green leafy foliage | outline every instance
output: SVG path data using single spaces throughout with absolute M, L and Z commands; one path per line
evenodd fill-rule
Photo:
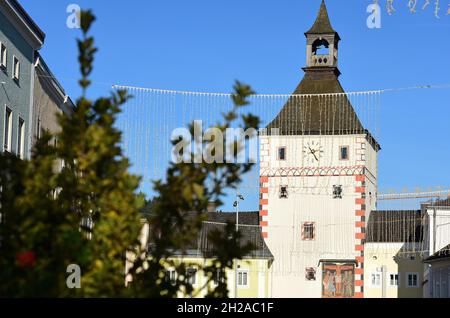
M 78 40 L 79 58 L 81 77 L 79 84 L 83 91 L 71 116 L 58 115 L 61 132 L 54 134 L 47 133 L 35 144 L 31 159 L 24 161 L 7 154 L 0 154 L 0 269 L 0 297 L 175 297 L 181 294 L 189 295 L 194 292 L 187 279 L 186 270 L 189 265 L 173 259 L 174 251 L 185 251 L 190 242 L 195 239 L 206 217 L 207 206 L 212 200 L 220 207 L 226 189 L 236 188 L 245 172 L 250 170 L 251 164 L 202 163 L 194 164 L 171 164 L 168 169 L 166 181 L 155 181 L 154 186 L 156 197 L 148 201 L 138 191 L 140 178 L 129 173 L 129 162 L 120 148 L 121 134 L 114 126 L 121 107 L 131 97 L 123 89 L 91 102 L 87 96 L 95 53 L 94 38 L 88 35 L 95 18 L 89 10 L 81 13 L 82 38 Z M 230 223 L 221 231 L 211 232 L 210 239 L 215 248 L 211 261 L 204 269 L 211 281 L 217 272 L 230 269 L 235 259 L 242 259 L 253 247 L 240 245 L 240 235 Z M 218 123 L 217 128 L 224 131 L 239 119 L 242 128 L 257 127 L 259 119 L 251 115 L 238 115 L 238 109 L 248 104 L 248 97 L 254 93 L 249 86 L 236 82 L 233 98 L 235 107 L 223 116 L 223 123 Z M 72 263 L 81 267 L 81 289 L 68 289 L 66 269 Z M 139 242 L 143 216 L 150 226 L 149 250 Z M 225 277 L 214 290 L 208 290 L 209 297 L 228 297 Z M 126 260 L 134 262 L 130 272 L 133 278 L 131 287 L 126 288 L 124 270 Z M 174 283 L 165 278 L 165 268 L 172 265 L 179 275 Z M 232 144 L 236 156 L 242 148 L 241 140 Z M 193 211 L 194 217 L 186 216 Z M 56 137 L 57 143 L 51 142 Z

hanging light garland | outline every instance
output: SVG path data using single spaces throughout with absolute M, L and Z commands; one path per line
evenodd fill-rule
M 396 11 L 394 4 L 395 0 L 386 0 L 386 9 L 388 14 L 391 15 Z M 440 18 L 441 6 L 441 0 L 434 0 L 434 13 L 435 17 L 439 19 Z M 418 0 L 408 0 L 408 4 L 407 5 L 409 9 L 409 11 L 413 14 L 417 12 L 417 10 Z M 422 10 L 424 11 L 428 9 L 432 4 L 432 0 L 423 0 Z M 450 15 L 450 4 L 449 2 L 448 7 L 448 8 L 445 15 L 447 16 Z M 379 3 L 379 0 L 374 0 L 374 3 L 377 4 Z

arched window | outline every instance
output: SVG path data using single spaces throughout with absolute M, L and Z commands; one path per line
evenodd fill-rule
M 313 44 L 312 46 L 313 50 L 313 55 L 329 55 L 329 44 L 326 40 L 322 39 L 317 39 Z

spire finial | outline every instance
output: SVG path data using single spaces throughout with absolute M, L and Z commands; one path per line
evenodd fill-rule
M 314 24 L 312 27 L 306 34 L 321 34 L 336 33 L 331 24 L 328 14 L 327 8 L 325 2 L 325 0 L 322 0 L 318 15 Z

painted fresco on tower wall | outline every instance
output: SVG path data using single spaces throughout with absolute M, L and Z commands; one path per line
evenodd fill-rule
M 350 264 L 324 263 L 323 267 L 322 284 L 322 298 L 350 298 L 354 297 L 354 292 L 355 288 L 354 283 L 355 264 Z

